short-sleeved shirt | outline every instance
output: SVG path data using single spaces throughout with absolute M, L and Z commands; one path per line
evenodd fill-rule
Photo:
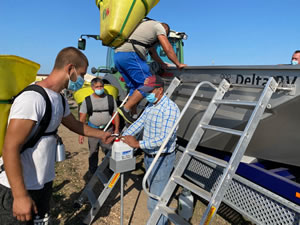
M 93 113 L 89 118 L 89 120 L 93 125 L 98 126 L 104 126 L 110 121 L 111 117 L 111 116 L 109 113 L 109 111 L 105 111 L 103 112 L 93 112 Z M 107 94 L 106 96 L 97 98 L 92 94 L 90 97 L 91 97 L 91 101 L 93 109 L 93 111 L 102 110 L 107 110 L 109 109 L 108 100 Z M 86 101 L 84 100 L 81 105 L 80 108 L 80 113 L 87 113 L 87 110 Z M 114 110 L 112 111 L 116 112 L 117 106 L 115 100 L 114 101 Z
M 42 136 L 33 148 L 29 148 L 21 153 L 21 161 L 25 186 L 27 190 L 38 190 L 43 188 L 45 183 L 47 183 L 53 180 L 55 176 L 55 159 L 57 138 L 53 135 L 48 136 Z M 37 122 L 28 138 L 30 138 L 35 132 L 45 112 L 46 107 L 46 103 L 42 95 L 34 91 L 26 91 L 16 98 L 10 110 L 8 124 L 11 119 L 23 119 L 32 120 Z M 61 95 L 58 93 L 46 88 L 44 88 L 48 95 L 51 103 L 52 111 L 51 120 L 46 132 L 52 132 L 60 125 L 62 118 L 68 116 L 70 113 L 69 107 L 65 98 L 65 114 L 64 111 Z M 0 173 L 0 184 L 10 187 L 5 171 Z
M 132 39 L 148 45 L 152 45 L 154 43 L 158 40 L 157 37 L 159 35 L 165 35 L 166 37 L 166 32 L 164 28 L 160 22 L 152 20 L 148 20 L 148 21 L 141 22 L 129 37 L 128 39 Z M 120 46 L 120 47 L 116 48 L 115 52 L 135 52 L 135 51 L 131 43 L 125 42 L 125 43 Z M 145 58 L 147 54 L 147 50 L 145 47 L 136 44 L 135 46 L 140 53 L 141 53 Z

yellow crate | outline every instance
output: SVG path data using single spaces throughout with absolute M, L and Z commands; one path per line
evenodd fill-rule
M 117 47 L 123 43 L 125 39 L 129 36 L 138 24 L 150 11 L 160 0 L 100 0 L 96 0 L 96 4 L 100 10 L 100 38 L 102 41 L 103 45 L 114 47 Z
M 37 72 L 41 66 L 34 62 L 21 57 L 16 56 L 12 55 L 0 55 L 0 103 L 1 101 L 0 108 L 0 121 L 1 119 L 0 128 L 0 156 L 2 155 L 2 151 L 5 134 L 7 125 L 7 121 L 11 104 L 5 104 L 5 100 L 9 100 L 16 95 L 27 86 L 31 83 L 35 81 Z
M 90 86 L 84 86 L 84 87 L 73 93 L 74 100 L 75 100 L 77 104 L 81 104 L 86 97 L 94 93 L 94 92 Z M 109 84 L 105 84 L 104 86 L 104 90 L 106 94 L 112 95 L 114 99 L 117 99 L 119 93 L 117 88 L 114 86 Z

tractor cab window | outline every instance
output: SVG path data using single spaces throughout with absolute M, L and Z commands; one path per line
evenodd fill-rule
M 168 58 L 161 45 L 157 44 L 159 45 L 156 45 L 156 51 L 157 53 L 164 62 L 167 63 L 173 64 Z M 178 40 L 174 38 L 169 38 L 169 40 L 172 46 L 174 51 L 178 58 L 179 60 L 180 56 L 179 54 L 180 50 L 180 45 Z M 147 58 L 147 62 L 152 62 L 153 60 L 149 54 L 148 54 Z

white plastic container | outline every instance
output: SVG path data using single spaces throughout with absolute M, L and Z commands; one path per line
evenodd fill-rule
M 193 208 L 194 200 L 193 196 L 190 191 L 184 188 L 181 193 L 179 197 L 178 204 L 178 214 L 186 220 L 189 221 L 191 218 L 193 214 Z
M 116 161 L 118 161 L 132 158 L 133 156 L 133 148 L 128 145 L 121 140 L 120 139 L 116 139 L 112 147 L 112 156 L 110 157 Z

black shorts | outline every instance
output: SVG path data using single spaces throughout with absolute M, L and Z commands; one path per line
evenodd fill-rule
M 19 221 L 14 217 L 12 212 L 13 200 L 11 189 L 4 186 L 0 184 L 0 217 L 1 225 L 33 225 L 33 219 L 32 221 L 24 222 Z M 36 205 L 38 210 L 38 214 L 33 216 L 34 219 L 37 216 L 39 216 L 39 220 L 41 220 L 46 217 L 49 217 L 50 205 L 50 201 L 52 194 L 52 186 L 53 182 L 49 182 L 45 184 L 43 189 L 37 190 L 28 190 L 29 194 L 34 201 Z

